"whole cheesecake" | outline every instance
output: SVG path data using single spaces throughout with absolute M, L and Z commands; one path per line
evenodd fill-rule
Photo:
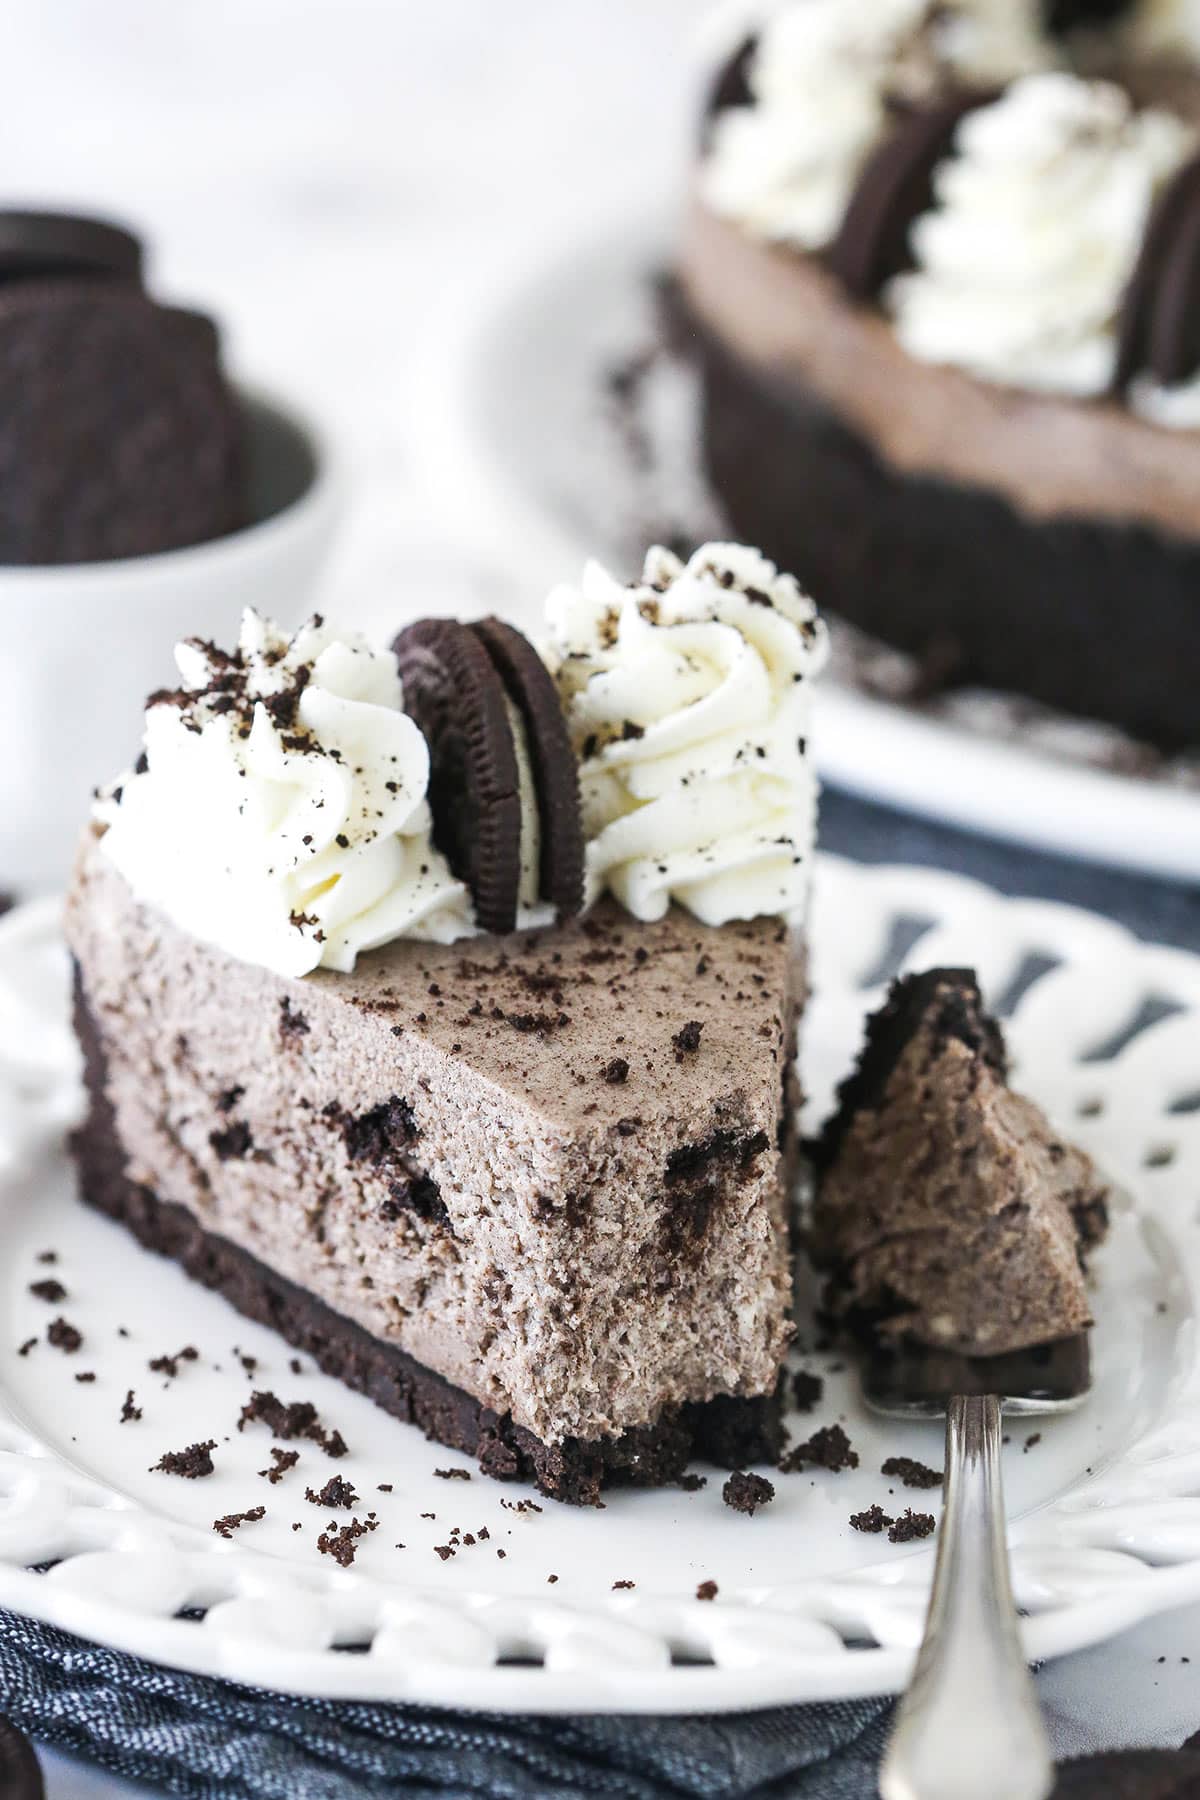
M 1200 82 L 1183 7 L 884 0 L 867 10 L 822 0 L 773 6 L 715 80 L 678 269 L 684 313 L 703 377 L 703 460 L 730 523 L 812 584 L 832 612 L 920 660 L 927 683 L 994 687 L 1115 725 L 1167 750 L 1200 743 L 1194 680 L 1200 646 Z

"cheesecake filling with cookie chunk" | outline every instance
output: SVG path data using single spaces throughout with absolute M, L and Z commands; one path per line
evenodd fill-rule
M 789 826 L 786 884 L 759 881 L 715 923 L 664 896 L 643 918 L 585 886 L 585 823 L 570 725 L 554 677 L 524 637 L 502 622 L 420 621 L 383 653 L 313 620 L 292 639 L 251 616 L 236 653 L 192 645 L 180 652 L 181 688 L 151 698 L 143 763 L 100 801 L 81 850 L 66 913 L 91 1111 L 75 1143 L 84 1198 L 383 1406 L 504 1477 L 531 1479 L 561 1499 L 594 1504 L 605 1484 L 675 1481 L 695 1453 L 738 1468 L 779 1451 L 779 1376 L 790 1333 L 789 1173 L 795 1149 L 794 1047 L 805 977 L 790 905 L 804 898 L 811 838 L 798 876 L 790 857 L 807 815 Z M 811 673 L 819 631 L 800 597 L 753 599 L 697 576 L 705 607 L 694 621 L 697 680 L 671 691 L 672 732 L 682 737 L 690 692 L 710 755 L 710 781 L 766 696 L 766 731 L 783 701 L 784 642 Z M 737 665 L 743 611 L 748 658 L 715 701 L 710 669 Z M 625 644 L 619 679 L 637 679 Z
M 812 1226 L 813 1259 L 829 1274 L 828 1307 L 843 1326 L 872 1345 L 950 1352 L 966 1358 L 998 1357 L 1071 1339 L 1092 1325 L 1085 1261 L 1107 1229 L 1109 1190 L 1088 1154 L 1064 1141 L 1035 1104 L 1011 1089 L 1002 1030 L 983 1008 L 975 976 L 968 970 L 936 969 L 895 982 L 885 1005 L 870 1019 L 859 1065 L 839 1091 L 839 1106 L 815 1147 L 818 1182 Z

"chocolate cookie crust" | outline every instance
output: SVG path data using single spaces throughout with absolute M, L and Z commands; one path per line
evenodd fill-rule
M 216 1291 L 246 1316 L 267 1325 L 326 1372 L 432 1439 L 477 1458 L 482 1471 L 500 1480 L 533 1481 L 545 1495 L 573 1504 L 596 1505 L 605 1486 L 661 1486 L 677 1480 L 695 1456 L 731 1469 L 778 1458 L 783 1442 L 781 1394 L 751 1398 L 724 1397 L 671 1410 L 653 1424 L 589 1443 L 576 1437 L 548 1446 L 510 1418 L 490 1409 L 395 1346 L 385 1344 L 237 1246 L 203 1228 L 187 1209 L 163 1200 L 129 1178 L 106 1091 L 104 1051 L 95 1020 L 77 988 L 74 1024 L 84 1052 L 89 1114 L 73 1140 L 82 1196 L 89 1205 L 126 1226 L 145 1247 L 181 1264 L 190 1278 Z

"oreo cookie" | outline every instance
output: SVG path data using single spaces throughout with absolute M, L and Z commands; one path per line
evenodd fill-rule
M 1114 23 L 1134 10 L 1135 0 L 1042 0 L 1042 10 L 1045 29 L 1051 36 L 1064 37 L 1079 29 L 1095 30 Z
M 8 1721 L 0 1716 L 0 1795 L 5 1800 L 44 1800 L 45 1791 L 39 1764 L 29 1740 Z
M 110 278 L 142 286 L 143 246 L 138 236 L 108 220 L 64 213 L 7 209 L 0 211 L 0 284 L 16 280 L 75 278 Z
M 1151 212 L 1134 270 L 1124 295 L 1120 313 L 1114 386 L 1121 393 L 1135 376 L 1149 369 L 1161 382 L 1179 378 L 1163 372 L 1177 368 L 1184 359 L 1185 346 L 1193 337 L 1194 327 L 1179 315 L 1187 309 L 1187 267 L 1189 256 L 1184 240 L 1195 240 L 1195 221 L 1200 215 L 1200 155 L 1186 162 L 1163 188 Z M 1195 372 L 1195 360 L 1185 373 Z
M 969 113 L 995 100 L 996 92 L 980 90 L 956 94 L 935 103 L 906 111 L 896 129 L 874 150 L 862 170 L 839 231 L 828 252 L 828 267 L 851 296 L 866 303 L 875 300 L 890 279 L 912 265 L 910 234 L 916 219 L 932 207 L 934 171 L 951 149 L 958 126 Z
M 703 149 L 711 140 L 713 124 L 718 114 L 727 110 L 751 105 L 754 97 L 750 86 L 749 75 L 751 65 L 758 46 L 757 35 L 746 38 L 720 69 L 706 98 L 702 114 L 701 137 Z
M 518 630 L 497 618 L 487 618 L 470 627 L 488 654 L 522 720 L 537 793 L 540 830 L 540 898 L 554 906 L 560 919 L 581 911 L 584 895 L 584 846 L 577 767 L 564 713 L 553 680 L 533 646 Z
M 583 898 L 582 843 L 576 766 L 552 680 L 521 633 L 492 619 L 473 626 L 447 619 L 424 619 L 404 629 L 394 642 L 408 710 L 428 741 L 431 763 L 429 792 L 434 841 L 471 892 L 478 922 L 485 931 L 503 935 L 516 927 L 520 884 L 521 805 L 517 755 L 509 704 L 524 727 L 537 795 L 542 846 L 540 893 L 562 913 L 578 910 Z
M 81 563 L 147 555 L 221 537 L 245 523 L 244 428 L 239 409 L 221 368 L 215 328 L 200 315 L 161 307 L 130 283 L 99 280 L 13 282 L 0 288 L 0 562 L 15 564 Z
M 1195 191 L 1179 219 L 1176 234 L 1160 269 L 1158 291 L 1150 320 L 1147 361 L 1151 373 L 1165 386 L 1186 382 L 1200 370 L 1200 191 Z

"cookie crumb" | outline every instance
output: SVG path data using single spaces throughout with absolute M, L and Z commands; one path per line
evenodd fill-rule
M 223 1538 L 230 1539 L 238 1528 L 244 1523 L 257 1522 L 265 1516 L 265 1507 L 260 1505 L 243 1512 L 230 1514 L 213 1522 L 213 1530 Z
M 465 1468 L 456 1466 L 445 1468 L 436 1468 L 433 1472 L 435 1477 L 444 1480 L 459 1480 L 468 1481 L 472 1478 L 470 1471 Z
M 284 1450 L 278 1446 L 272 1445 L 269 1453 L 272 1459 L 272 1466 L 257 1473 L 273 1485 L 278 1484 L 286 1473 L 299 1462 L 299 1452 L 294 1450 Z
M 373 1519 L 362 1520 L 353 1519 L 347 1524 L 339 1527 L 331 1520 L 329 1528 L 317 1538 L 318 1552 L 331 1556 L 342 1568 L 349 1568 L 354 1562 L 360 1540 L 376 1529 L 378 1522 Z
M 824 1379 L 806 1370 L 800 1370 L 793 1374 L 791 1388 L 793 1409 L 805 1413 L 811 1413 L 821 1401 L 824 1394 Z
M 629 1590 L 635 1589 L 636 1584 L 634 1581 L 626 1579 L 613 1581 L 612 1586 L 612 1591 Z
M 140 1421 L 143 1415 L 141 1408 L 136 1405 L 134 1389 L 128 1390 L 122 1405 L 119 1422 L 123 1423 Z
M 49 1327 L 46 1334 L 47 1340 L 52 1346 L 60 1349 L 67 1354 L 75 1354 L 81 1347 L 84 1340 L 80 1331 L 60 1316 Z
M 878 1504 L 873 1504 L 865 1510 L 850 1516 L 849 1523 L 856 1531 L 871 1534 L 878 1534 L 894 1525 L 895 1520 L 884 1512 Z
M 944 1472 L 936 1470 L 906 1455 L 887 1458 L 881 1466 L 881 1474 L 899 1479 L 905 1487 L 922 1490 L 944 1486 Z
M 194 1346 L 188 1345 L 176 1353 L 161 1355 L 149 1361 L 148 1366 L 152 1372 L 161 1373 L 172 1379 L 178 1376 L 180 1362 L 192 1362 L 198 1360 L 199 1352 Z
M 49 1278 L 31 1283 L 28 1290 L 32 1296 L 52 1304 L 59 1304 L 68 1298 L 67 1290 L 61 1282 L 53 1278 Z
M 703 1026 L 701 1021 L 690 1020 L 672 1037 L 672 1045 L 675 1051 L 676 1061 L 682 1063 L 686 1055 L 695 1054 L 700 1049 Z
M 706 1579 L 697 1586 L 695 1598 L 699 1601 L 710 1602 L 715 1600 L 719 1591 L 717 1583 L 711 1579 Z
M 926 1538 L 936 1531 L 936 1520 L 932 1514 L 915 1513 L 910 1509 L 906 1509 L 905 1513 L 892 1524 L 888 1532 L 889 1540 L 895 1544 L 902 1544 Z
M 818 1429 L 808 1440 L 788 1451 L 777 1465 L 782 1473 L 797 1473 L 807 1466 L 833 1473 L 858 1468 L 860 1459 L 840 1423 Z
M 159 1462 L 151 1467 L 150 1472 L 162 1472 L 191 1480 L 209 1477 L 215 1472 L 211 1452 L 217 1447 L 215 1439 L 193 1444 L 180 1451 L 164 1453 Z
M 359 1498 L 351 1483 L 338 1475 L 331 1477 L 320 1491 L 315 1491 L 311 1487 L 306 1489 L 306 1498 L 310 1503 L 326 1508 L 353 1510 L 359 1503 Z
M 733 1510 L 752 1516 L 759 1508 L 768 1504 L 775 1498 L 775 1487 L 767 1478 L 751 1473 L 737 1471 L 729 1476 L 722 1489 L 722 1498 L 725 1504 Z

